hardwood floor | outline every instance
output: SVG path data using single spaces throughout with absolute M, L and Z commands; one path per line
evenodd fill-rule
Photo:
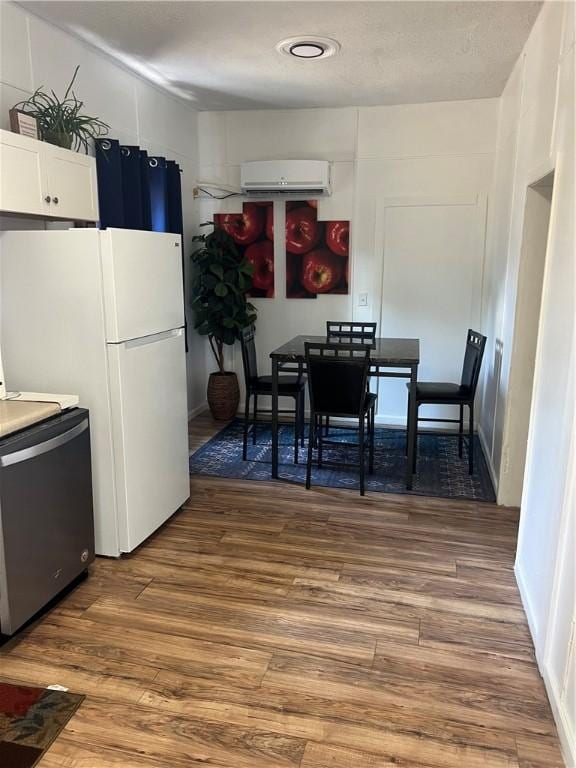
M 59 683 L 88 697 L 40 764 L 40 768 L 180 768 L 203 765 L 224 768 L 550 768 L 562 765 L 554 726 L 512 572 L 518 512 L 497 506 L 420 497 L 368 494 L 364 499 L 354 492 L 322 488 L 307 491 L 293 485 L 193 477 L 189 504 L 135 553 L 120 560 L 98 559 L 91 576 L 35 625 L 0 650 L 0 674 L 3 679 L 41 685 Z M 201 445 L 219 426 L 203 415 L 190 424 L 191 445 Z

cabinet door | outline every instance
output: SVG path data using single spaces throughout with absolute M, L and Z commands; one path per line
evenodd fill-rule
M 50 209 L 50 216 L 74 220 L 97 221 L 98 217 L 98 205 L 96 175 L 96 167 L 94 158 L 50 145 L 46 145 L 45 164 L 49 194 L 51 198 Z
M 43 143 L 26 137 L 6 131 L 0 131 L 0 211 L 21 213 L 33 215 L 49 215 L 50 206 L 46 203 L 45 198 L 47 194 L 42 166 L 44 151 Z

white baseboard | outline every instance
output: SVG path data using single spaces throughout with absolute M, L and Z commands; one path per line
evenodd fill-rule
M 206 400 L 199 405 L 192 409 L 188 413 L 188 418 L 189 420 L 195 417 L 209 408 Z
M 569 714 L 566 709 L 566 705 L 547 671 L 545 666 L 542 675 L 556 725 L 563 755 L 566 764 L 566 768 L 576 768 L 576 735 L 570 722 Z
M 564 702 L 542 658 L 542 651 L 540 647 L 540 637 L 539 628 L 529 594 L 521 565 L 517 561 L 514 568 L 516 580 L 535 649 L 537 665 L 544 682 L 547 694 L 557 728 L 567 768 L 576 768 L 576 737 Z
M 406 420 L 405 416 L 398 416 L 385 414 L 383 415 L 376 415 L 375 422 L 377 426 L 396 428 L 406 430 Z M 438 431 L 446 433 L 448 430 L 440 425 L 436 426 L 427 425 L 425 426 L 420 425 L 419 432 L 432 431 Z M 340 418 L 340 419 L 334 418 L 332 422 L 354 423 L 356 420 Z M 243 406 L 239 406 L 237 413 L 238 418 L 244 418 L 244 413 Z M 270 411 L 258 411 L 267 418 L 270 418 Z M 283 420 L 291 420 L 290 414 L 281 414 Z M 305 420 L 309 420 L 310 414 L 307 409 L 305 412 Z M 448 431 L 458 432 L 455 428 Z
M 395 416 L 387 414 L 381 415 L 377 414 L 375 420 L 376 425 L 381 426 L 385 426 L 396 427 L 406 429 L 406 416 Z
M 481 426 L 478 424 L 478 434 L 488 469 L 497 498 L 498 496 L 498 477 L 493 464 L 492 458 L 484 432 Z
M 539 628 L 526 583 L 521 565 L 517 560 L 514 567 L 515 577 L 520 594 L 524 610 L 526 615 L 536 654 L 536 658 L 541 675 L 542 674 L 541 661 L 541 651 L 539 647 L 540 643 L 540 635 Z

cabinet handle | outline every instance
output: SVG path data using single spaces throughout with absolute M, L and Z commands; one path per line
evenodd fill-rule
M 48 194 L 45 198 L 45 202 L 49 203 L 51 202 L 51 198 Z
M 41 455 L 62 446 L 76 438 L 88 428 L 89 424 L 88 417 L 81 422 L 65 432 L 24 449 L 0 457 L 0 467 L 5 467 L 22 462 Z
M 54 203 L 57 204 L 58 204 L 59 200 L 58 197 L 54 197 L 53 200 Z

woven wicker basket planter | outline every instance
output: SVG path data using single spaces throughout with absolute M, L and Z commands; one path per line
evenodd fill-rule
M 231 420 L 236 415 L 239 403 L 240 393 L 236 373 L 232 372 L 216 372 L 211 374 L 210 373 L 207 391 L 207 397 L 209 408 L 215 420 Z

